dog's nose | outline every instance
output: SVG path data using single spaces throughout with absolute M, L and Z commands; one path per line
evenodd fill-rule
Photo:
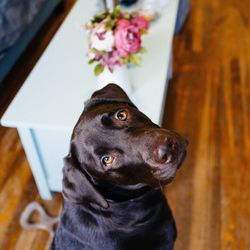
M 176 143 L 172 141 L 168 140 L 163 143 L 157 146 L 157 147 L 154 152 L 154 158 L 157 163 L 163 164 L 170 163 L 173 159 L 173 155 L 174 153 L 177 149 L 177 143 Z

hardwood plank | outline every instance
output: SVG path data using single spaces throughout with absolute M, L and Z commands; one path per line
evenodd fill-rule
M 30 182 L 30 180 L 32 177 L 31 173 L 26 161 L 25 161 L 23 157 L 22 161 L 12 172 L 4 186 L 1 190 L 0 193 L 0 236 L 1 242 L 0 240 L 0 246 L 1 246 L 3 239 L 4 241 L 8 230 L 12 228 L 8 226 L 11 224 L 16 208 L 21 201 L 26 185 Z
M 1 168 L 0 169 L 0 189 L 4 184 L 10 174 L 10 173 L 17 163 L 15 162 L 19 160 L 12 156 L 15 155 L 23 154 L 23 149 L 16 131 L 15 129 L 6 129 L 6 132 L 2 137 L 0 144 L 0 153 L 1 151 L 0 164 Z
M 34 230 L 22 230 L 21 234 L 20 234 L 14 247 L 12 248 L 6 248 L 8 249 L 19 250 L 23 249 L 27 250 L 32 249 L 34 239 L 36 238 L 37 232 Z M 35 249 L 34 247 L 33 249 Z
M 224 164 L 221 170 L 222 178 L 222 190 L 224 191 L 222 199 L 223 216 L 222 223 L 222 249 L 247 249 L 250 247 L 249 242 L 250 222 L 249 191 L 248 193 L 250 180 L 249 175 L 249 150 L 247 153 L 244 149 L 249 147 L 244 141 L 249 141 L 249 134 L 243 131 L 249 131 L 249 118 L 243 110 L 242 99 L 244 95 L 245 110 L 249 108 L 249 93 L 241 91 L 242 79 L 240 72 L 240 66 L 239 61 L 245 58 L 245 49 L 249 46 L 245 42 L 245 38 L 250 39 L 243 35 L 250 33 L 245 30 L 245 25 L 238 10 L 231 7 L 225 9 L 225 15 L 226 17 L 225 24 L 232 29 L 225 30 L 223 37 L 225 42 L 230 39 L 230 43 L 226 46 L 224 46 L 222 51 L 223 55 L 223 63 L 222 67 L 225 79 L 223 82 L 224 89 L 225 121 L 228 125 L 223 137 L 224 141 L 228 143 L 227 147 L 223 148 L 224 153 L 222 159 Z M 238 36 L 241 36 L 243 41 L 240 47 L 238 44 Z M 247 73 L 249 75 L 249 67 Z
M 250 136 L 249 132 L 250 118 L 249 73 L 249 46 L 250 42 L 249 21 L 250 6 L 249 1 L 207 1 L 201 0 L 192 5 L 192 11 L 185 29 L 174 41 L 174 78 L 169 88 L 166 105 L 165 126 L 174 129 L 187 136 L 190 142 L 188 158 L 176 179 L 174 184 L 167 188 L 167 194 L 173 207 L 179 230 L 179 235 L 175 249 L 250 249 L 250 201 L 249 197 L 250 183 L 249 148 Z M 203 23 L 202 32 L 200 32 L 201 19 Z M 185 108 L 178 106 L 185 104 Z

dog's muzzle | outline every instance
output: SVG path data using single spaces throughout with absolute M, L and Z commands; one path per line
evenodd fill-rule
M 170 182 L 174 177 L 178 168 L 180 167 L 185 158 L 186 154 L 186 148 L 188 144 L 187 140 L 175 133 L 167 134 L 164 135 L 162 134 L 157 137 L 152 145 L 151 150 L 151 160 L 152 164 L 153 174 L 157 179 L 162 181 L 166 183 Z

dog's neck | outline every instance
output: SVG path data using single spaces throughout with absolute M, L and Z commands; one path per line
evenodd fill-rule
M 111 201 L 118 202 L 122 202 L 137 198 L 152 190 L 152 188 L 143 184 L 131 185 L 127 186 L 123 185 L 119 185 L 108 183 L 103 182 L 99 182 L 97 187 L 99 191 L 104 197 L 106 200 Z

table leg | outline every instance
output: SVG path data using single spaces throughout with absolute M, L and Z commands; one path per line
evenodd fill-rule
M 52 197 L 50 189 L 47 180 L 46 172 L 41 153 L 39 149 L 39 146 L 36 140 L 35 134 L 33 129 L 29 128 L 18 128 L 18 132 L 20 136 L 23 146 L 33 174 L 35 180 L 41 197 L 43 199 L 52 199 Z

